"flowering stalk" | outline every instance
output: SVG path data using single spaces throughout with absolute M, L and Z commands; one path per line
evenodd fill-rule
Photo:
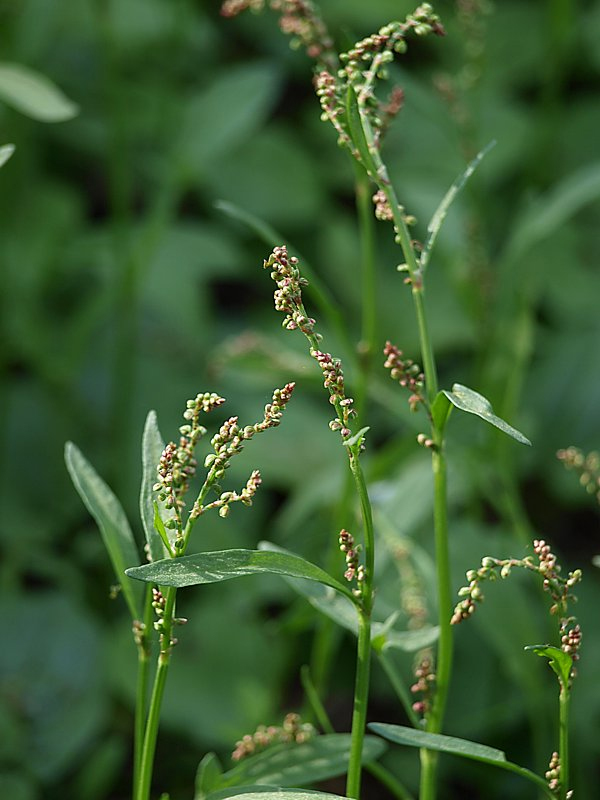
M 282 415 L 294 389 L 294 384 L 290 383 L 274 391 L 271 402 L 265 406 L 263 420 L 255 424 L 240 428 L 237 416 L 226 420 L 211 440 L 213 451 L 205 459 L 206 477 L 188 514 L 184 520 L 185 498 L 197 468 L 195 448 L 207 431 L 200 423 L 201 415 L 213 411 L 226 401 L 214 393 L 199 394 L 188 402 L 184 416 L 186 423 L 179 428 L 180 436 L 178 443 L 171 442 L 164 448 L 157 470 L 158 481 L 153 487 L 165 512 L 170 513 L 164 525 L 157 513 L 156 525 L 170 558 L 178 558 L 184 555 L 188 546 L 192 529 L 200 516 L 212 509 L 217 509 L 220 516 L 227 516 L 232 503 L 238 502 L 251 507 L 253 498 L 261 482 L 260 472 L 254 469 L 241 492 L 231 491 L 223 492 L 219 484 L 230 464 L 232 458 L 243 450 L 244 444 L 257 434 L 279 425 Z M 159 655 L 141 747 L 136 746 L 136 774 L 134 780 L 134 800 L 149 800 L 154 759 L 163 697 L 173 648 L 177 641 L 173 634 L 175 626 L 184 624 L 186 620 L 175 616 L 177 588 L 168 586 L 164 595 L 158 589 L 154 589 L 152 606 L 157 616 L 153 626 L 159 635 Z M 139 670 L 138 687 L 145 682 L 146 671 Z M 217 499 L 207 503 L 207 497 L 211 491 L 218 495 Z
M 321 335 L 315 331 L 315 320 L 308 315 L 302 301 L 302 289 L 308 283 L 300 274 L 297 258 L 289 256 L 285 246 L 275 247 L 263 267 L 271 270 L 271 276 L 277 286 L 274 295 L 275 309 L 284 313 L 283 327 L 289 330 L 299 329 L 309 341 L 311 355 L 320 367 L 335 415 L 329 424 L 330 430 L 339 432 L 349 457 L 349 466 L 359 499 L 363 524 L 364 546 L 364 564 L 359 565 L 353 540 L 345 530 L 340 535 L 340 546 L 344 548 L 347 564 L 346 579 L 357 580 L 356 596 L 359 601 L 357 605 L 359 617 L 356 672 L 350 755 L 346 791 L 349 797 L 356 798 L 360 797 L 361 761 L 366 720 L 371 654 L 371 617 L 373 602 L 374 530 L 370 500 L 359 457 L 362 450 L 365 430 L 353 431 L 356 415 L 353 398 L 346 396 L 344 377 L 341 362 L 320 349 Z
M 581 579 L 582 574 L 580 569 L 569 572 L 566 578 L 562 577 L 557 558 L 545 541 L 536 539 L 533 543 L 534 557 L 499 559 L 487 556 L 482 559 L 480 567 L 476 570 L 469 570 L 466 575 L 468 583 L 459 590 L 459 596 L 463 598 L 456 606 L 451 620 L 454 625 L 471 617 L 484 598 L 482 583 L 499 579 L 506 579 L 514 568 L 526 569 L 538 575 L 542 580 L 543 589 L 551 598 L 550 614 L 558 619 L 559 649 L 548 646 L 535 646 L 530 649 L 548 658 L 559 680 L 559 750 L 552 755 L 546 777 L 549 788 L 559 800 L 568 800 L 572 795 L 569 785 L 569 733 L 568 728 L 571 686 L 576 674 L 575 664 L 579 659 L 579 651 L 582 639 L 581 629 L 575 617 L 569 613 L 569 602 L 575 600 L 571 590 Z

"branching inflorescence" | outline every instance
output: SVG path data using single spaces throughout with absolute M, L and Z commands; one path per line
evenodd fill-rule
M 570 590 L 581 580 L 582 574 L 580 569 L 569 572 L 566 578 L 561 576 L 561 568 L 549 545 L 543 540 L 534 540 L 533 547 L 537 562 L 532 555 L 521 559 L 499 559 L 487 556 L 482 559 L 480 568 L 476 570 L 469 570 L 466 574 L 468 585 L 461 588 L 458 593 L 463 599 L 456 606 L 451 622 L 456 624 L 472 616 L 477 606 L 485 598 L 481 586 L 484 581 L 508 578 L 513 568 L 522 568 L 533 572 L 541 577 L 544 591 L 550 595 L 551 602 L 550 613 L 558 618 L 562 651 L 570 656 L 574 662 L 578 660 L 581 641 L 581 630 L 574 616 L 569 614 L 569 602 L 576 599 Z

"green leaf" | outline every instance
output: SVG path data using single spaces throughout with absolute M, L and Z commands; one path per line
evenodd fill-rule
M 343 441 L 343 445 L 350 448 L 359 447 L 364 440 L 366 434 L 370 429 L 369 425 L 360 429 L 359 431 L 349 438 Z
M 244 758 L 238 765 L 222 775 L 219 788 L 254 783 L 267 784 L 277 786 L 295 786 L 313 783 L 343 774 L 347 771 L 351 742 L 351 734 L 334 734 L 319 735 L 310 740 L 301 744 L 285 743 L 274 745 L 255 755 Z M 385 745 L 378 737 L 366 736 L 364 742 L 362 761 L 367 762 L 376 760 L 386 749 Z
M 456 408 L 471 414 L 478 416 L 490 424 L 496 427 L 522 444 L 531 445 L 531 441 L 516 429 L 494 414 L 490 403 L 485 397 L 471 389 L 460 384 L 454 384 L 451 392 L 444 390 L 444 394 Z
M 495 146 L 496 142 L 492 141 L 478 153 L 476 157 L 469 163 L 465 171 L 456 179 L 447 192 L 433 215 L 427 229 L 428 235 L 420 260 L 421 268 L 424 271 L 428 263 L 438 235 L 450 207 L 455 198 L 479 165 L 488 152 Z
M 352 598 L 351 592 L 322 569 L 298 556 L 269 551 L 257 551 L 241 549 L 199 553 L 174 559 L 166 559 L 129 569 L 126 574 L 131 578 L 179 588 L 222 581 L 253 574 L 266 573 L 285 575 L 320 582 Z
M 534 783 L 544 791 L 548 797 L 555 798 L 544 779 L 527 769 L 506 760 L 504 752 L 488 746 L 459 738 L 438 734 L 434 734 L 408 727 L 383 723 L 368 723 L 369 729 L 377 733 L 390 741 L 403 745 L 443 752 L 493 765 L 518 774 Z
M 599 567 L 600 567 L 600 555 L 597 555 L 592 558 L 592 562 L 594 566 Z
M 449 416 L 452 406 L 444 391 L 440 391 L 435 398 L 431 407 L 431 411 L 433 422 L 439 432 L 443 432 L 444 428 Z
M 127 567 L 140 561 L 133 535 L 125 514 L 117 498 L 76 446 L 69 441 L 65 447 L 65 462 L 73 483 L 83 502 L 97 523 L 110 558 L 117 579 L 121 586 L 133 619 L 141 619 L 141 611 L 143 587 L 134 581 L 124 577 L 124 573 Z
M 363 121 L 360 110 L 356 93 L 353 87 L 349 84 L 346 99 L 346 111 L 348 127 L 348 131 L 353 144 L 360 156 L 361 163 L 369 175 L 374 178 L 377 174 L 377 168 L 369 148 L 363 125 Z
M 286 576 L 286 581 L 294 590 L 307 599 L 319 611 L 356 636 L 358 635 L 358 621 L 355 603 L 350 601 L 346 595 L 342 596 L 322 583 L 309 582 Z M 397 631 L 392 627 L 396 615 L 392 615 L 385 623 L 373 621 L 371 627 L 371 636 L 373 647 L 378 651 L 386 649 L 398 649 L 405 652 L 415 652 L 434 643 L 439 635 L 439 628 L 429 627 L 414 631 Z M 287 551 L 269 542 L 260 542 L 259 548 L 285 554 Z
M 11 157 L 15 150 L 15 146 L 12 144 L 7 144 L 0 147 L 0 167 L 4 165 Z
M 256 784 L 256 786 L 240 787 L 233 789 L 212 793 L 207 800 L 230 800 L 241 795 L 245 796 L 250 800 L 318 800 L 319 797 L 323 800 L 346 800 L 345 796 L 341 796 L 317 791 L 294 789 L 280 789 L 276 787 L 264 787 Z
M 557 676 L 562 687 L 568 690 L 570 677 L 573 666 L 573 660 L 571 656 L 555 646 L 545 645 L 533 645 L 523 648 L 527 651 L 531 651 L 541 657 L 548 658 L 550 666 Z
M 151 410 L 147 416 L 142 439 L 142 478 L 139 502 L 141 518 L 149 551 L 152 561 L 156 561 L 166 558 L 170 549 L 170 541 L 164 525 L 168 516 L 155 511 L 155 494 L 153 487 L 157 479 L 157 467 L 164 448 L 164 443 L 158 427 L 156 412 Z
M 52 81 L 35 71 L 22 65 L 4 62 L 0 62 L 0 99 L 24 114 L 36 120 L 44 122 L 59 122 L 69 120 L 78 114 L 79 110 L 78 106 L 70 100 L 66 96 Z
M 222 767 L 218 758 L 214 752 L 209 752 L 203 757 L 198 766 L 195 781 L 195 795 L 194 800 L 204 800 L 209 792 L 217 788 L 220 784 L 221 777 L 223 773 Z

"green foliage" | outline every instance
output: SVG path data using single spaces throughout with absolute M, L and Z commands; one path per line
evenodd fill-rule
M 199 553 L 175 559 L 167 559 L 127 569 L 126 574 L 131 578 L 179 588 L 217 582 L 243 576 L 264 573 L 269 573 L 316 581 L 334 589 L 352 599 L 351 592 L 322 569 L 300 557 L 292 554 L 262 550 L 258 551 L 230 549 L 225 551 Z
M 236 508 L 229 519 L 205 518 L 197 549 L 251 548 L 266 537 L 341 576 L 339 554 L 326 551 L 340 526 L 355 523 L 343 514 L 343 464 L 321 400 L 319 380 L 300 343 L 276 329 L 260 263 L 266 253 L 259 236 L 291 242 L 313 267 L 330 306 L 315 306 L 330 347 L 342 357 L 353 394 L 361 358 L 369 362 L 367 476 L 381 538 L 377 620 L 386 620 L 399 607 L 398 578 L 407 551 L 430 613 L 435 607 L 429 540 L 432 505 L 428 454 L 413 445 L 425 418 L 411 413 L 380 369 L 378 352 L 390 336 L 416 359 L 417 338 L 408 294 L 395 270 L 399 258 L 386 225 L 377 226 L 376 328 L 370 353 L 359 348 L 363 289 L 349 159 L 323 124 L 310 85 L 311 63 L 302 52 L 290 51 L 271 14 L 219 18 L 218 4 L 148 0 L 65 3 L 21 0 L 18 13 L 7 10 L 2 23 L 3 63 L 32 68 L 80 106 L 78 115 L 57 125 L 40 124 L 0 97 L 3 138 L 18 148 L 0 170 L 0 234 L 3 245 L 0 338 L 2 432 L 0 557 L 3 607 L 16 622 L 2 657 L 0 795 L 22 800 L 125 797 L 129 791 L 128 756 L 134 653 L 125 604 L 105 602 L 115 577 L 93 525 L 69 485 L 60 452 L 66 438 L 78 443 L 118 495 L 130 520 L 137 518 L 141 425 L 148 408 L 156 408 L 165 435 L 177 419 L 182 399 L 205 387 L 221 392 L 244 419 L 262 407 L 276 379 L 299 381 L 296 402 L 275 438 L 253 448 L 265 482 L 250 514 Z M 599 12 L 574 4 L 506 0 L 461 16 L 455 3 L 438 7 L 449 35 L 434 44 L 418 40 L 390 78 L 405 89 L 404 108 L 386 136 L 384 152 L 392 181 L 418 222 L 413 235 L 423 243 L 445 190 L 492 137 L 498 144 L 455 198 L 437 237 L 427 296 L 442 387 L 457 379 L 488 396 L 497 415 L 527 432 L 536 446 L 523 452 L 456 413 L 447 429 L 454 588 L 484 551 L 509 555 L 537 534 L 554 541 L 567 567 L 583 566 L 585 575 L 578 612 L 584 630 L 594 630 L 600 595 L 591 560 L 599 551 L 595 504 L 554 460 L 556 450 L 573 443 L 587 450 L 600 443 L 598 217 Z M 184 593 L 179 611 L 191 620 L 181 631 L 163 729 L 165 750 L 178 756 L 161 759 L 156 790 L 172 785 L 171 800 L 189 800 L 192 765 L 211 747 L 223 758 L 236 738 L 296 702 L 295 679 L 320 617 L 281 580 L 267 577 Z M 543 773 L 553 741 L 548 699 L 556 688 L 542 661 L 522 655 L 527 642 L 551 640 L 532 590 L 516 581 L 508 592 L 489 592 L 485 612 L 459 631 L 459 670 L 469 675 L 468 687 L 457 680 L 448 712 L 458 736 L 511 747 L 510 757 Z M 571 703 L 576 795 L 592 792 L 599 749 L 593 723 L 600 713 L 600 693 L 595 676 L 599 645 L 588 635 Z M 413 11 L 414 2 L 322 0 L 322 13 L 345 47 L 389 19 Z M 446 792 L 525 800 L 532 789 L 509 774 L 466 771 L 457 758 L 446 765 L 461 781 L 460 791 L 445 783 Z M 349 683 L 348 634 L 332 645 L 336 712 Z M 280 229 L 263 234 L 213 209 L 221 199 Z M 147 505 L 142 527 L 133 531 L 139 554 L 149 535 L 155 553 L 163 547 Z M 29 694 L 20 683 L 21 664 L 43 665 L 60 654 L 65 658 L 51 676 L 32 666 Z M 65 713 L 81 709 L 69 747 L 55 715 L 59 704 Z M 417 756 L 399 749 L 391 766 L 411 783 Z M 396 714 L 395 696 L 378 673 L 374 699 Z M 335 615 L 341 595 L 302 580 Z M 49 774 L 36 774 L 50 751 L 35 748 L 48 740 L 62 753 Z M 409 686 L 412 655 L 392 653 Z M 86 656 L 97 651 L 109 680 L 100 681 Z M 94 649 L 68 610 L 93 626 Z M 231 468 L 231 480 L 246 480 L 246 463 Z M 37 613 L 15 616 L 32 599 Z M 405 634 L 405 615 L 392 628 Z

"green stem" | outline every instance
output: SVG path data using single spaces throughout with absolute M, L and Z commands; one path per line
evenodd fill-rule
M 569 735 L 568 726 L 570 699 L 570 691 L 569 687 L 561 685 L 559 700 L 559 748 L 560 770 L 560 789 L 559 796 L 560 800 L 566 799 L 570 781 L 569 776 Z
M 409 791 L 404 787 L 390 771 L 377 762 L 371 762 L 365 765 L 365 770 L 374 776 L 381 784 L 385 786 L 392 795 L 400 800 L 414 800 Z
M 351 736 L 351 744 L 346 789 L 347 797 L 360 798 L 362 753 L 366 722 L 369 687 L 371 648 L 371 615 L 373 600 L 374 546 L 374 530 L 371 506 L 363 473 L 359 460 L 359 444 L 349 450 L 350 467 L 356 486 L 360 501 L 364 532 L 365 576 L 362 592 L 362 603 L 359 609 L 359 622 L 357 652 L 357 661 Z
M 173 587 L 169 587 L 166 595 L 164 613 L 162 618 L 163 622 L 160 638 L 160 650 L 157 669 L 152 692 L 142 748 L 140 770 L 136 793 L 135 800 L 149 800 L 157 739 L 163 698 L 171 655 L 172 643 L 172 631 L 177 590 Z
M 360 795 L 363 744 L 366 724 L 367 705 L 369 685 L 371 639 L 370 634 L 370 613 L 360 609 L 359 614 L 359 622 L 357 656 L 357 668 L 356 673 L 349 764 L 346 787 L 346 793 L 347 797 L 359 799 Z
M 152 586 L 148 584 L 146 590 L 143 625 L 143 629 L 140 634 L 138 644 L 138 663 L 134 728 L 134 759 L 133 796 L 136 796 L 141 766 L 145 723 L 146 717 L 150 660 L 151 654 L 149 633 L 152 627 L 153 610 L 152 605 Z
M 355 162 L 355 188 L 360 237 L 361 267 L 361 301 L 362 305 L 361 338 L 358 351 L 359 371 L 356 395 L 356 408 L 358 416 L 358 428 L 363 424 L 370 374 L 377 343 L 376 275 L 375 252 L 375 236 L 373 212 L 371 181 L 360 165 Z

